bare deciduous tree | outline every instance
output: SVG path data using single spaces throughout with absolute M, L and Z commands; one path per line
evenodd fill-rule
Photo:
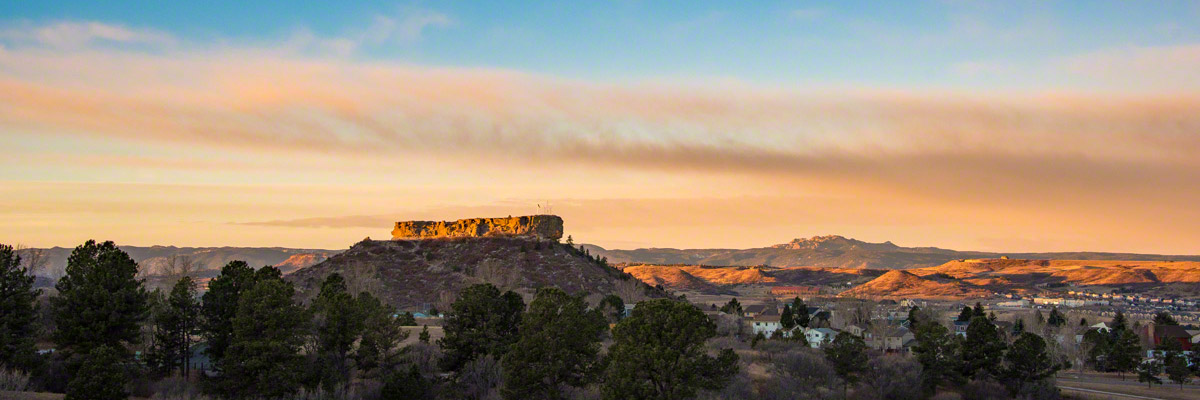
M 21 265 L 25 268 L 29 270 L 30 274 L 46 276 L 55 279 L 62 275 L 56 271 L 51 271 L 48 267 L 48 256 L 45 249 L 34 248 L 21 244 L 17 244 L 16 251 L 21 256 Z

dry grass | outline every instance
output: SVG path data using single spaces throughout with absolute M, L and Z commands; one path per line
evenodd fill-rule
M 1170 400 L 1200 400 L 1200 390 L 1193 386 L 1181 389 L 1178 385 L 1165 384 L 1161 385 L 1156 385 L 1152 388 L 1148 388 L 1144 383 L 1135 385 L 1116 382 L 1104 382 L 1072 380 L 1059 378 L 1057 383 L 1060 388 L 1064 386 L 1118 393 Z M 1073 398 L 1090 399 L 1110 399 L 1129 400 L 1133 397 L 1110 396 L 1063 389 L 1064 393 L 1069 393 Z M 1135 379 L 1132 383 L 1137 383 Z
M 0 399 L 13 400 L 59 400 L 63 398 L 64 394 L 33 392 L 22 392 L 0 391 Z

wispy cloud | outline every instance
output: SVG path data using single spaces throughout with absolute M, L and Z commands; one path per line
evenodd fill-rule
M 32 44 L 57 48 L 86 46 L 92 44 L 115 43 L 124 44 L 169 45 L 178 42 L 175 37 L 167 33 L 151 29 L 133 28 L 122 25 L 90 21 L 63 21 L 39 25 L 27 21 L 10 25 L 0 28 L 0 39 L 21 44 Z
M 1045 220 L 1066 220 L 1073 225 L 1055 231 L 1068 236 L 1085 227 L 1116 241 L 1124 228 L 1148 235 L 1172 235 L 1174 243 L 1200 240 L 1194 204 L 1200 203 L 1200 159 L 1200 113 L 1200 97 L 1193 92 L 1091 94 L 1078 92 L 983 93 L 842 88 L 778 88 L 736 83 L 673 85 L 579 81 L 497 69 L 423 67 L 399 63 L 357 60 L 333 54 L 282 51 L 272 46 L 206 46 L 181 42 L 164 51 L 94 45 L 68 46 L 38 41 L 0 51 L 0 122 L 12 138 L 52 132 L 63 137 L 234 153 L 271 162 L 227 165 L 199 160 L 164 165 L 175 169 L 229 171 L 250 182 L 265 169 L 288 169 L 289 177 L 325 174 L 428 177 L 412 187 L 437 187 L 437 182 L 461 180 L 462 171 L 478 174 L 474 192 L 494 190 L 508 197 L 534 179 L 523 171 L 575 169 L 595 175 L 574 187 L 610 185 L 631 196 L 677 182 L 656 181 L 688 175 L 696 191 L 727 191 L 702 185 L 720 176 L 735 176 L 740 191 L 834 193 L 871 203 L 839 211 L 862 214 L 878 201 L 887 202 L 877 220 L 905 217 L 917 221 L 947 209 L 958 219 L 936 218 L 944 232 L 982 225 L 1018 235 L 1010 226 L 1046 228 Z M 245 212 L 246 229 L 316 226 L 350 229 L 383 222 L 373 211 L 316 212 L 304 207 L 287 216 Z M 399 168 L 402 161 L 428 158 L 463 166 L 456 170 Z M 724 199 L 709 206 L 678 201 L 673 204 L 735 215 L 751 213 Z M 1136 54 L 1185 64 L 1194 61 L 1188 49 Z M 158 162 L 156 157 L 88 159 L 92 165 L 119 160 L 136 167 Z M 398 21 L 385 38 L 402 40 L 413 32 Z M 332 197 L 326 204 L 360 204 L 366 196 Z M 404 195 L 372 200 L 376 204 L 404 201 Z M 270 199 L 278 205 L 294 199 L 281 194 Z M 972 215 L 983 209 L 1005 218 Z M 427 18 L 411 26 L 433 27 Z M 772 200 L 759 202 L 766 208 L 781 204 Z M 347 218 L 325 218 L 312 215 L 352 215 Z M 26 226 L 46 226 L 45 219 Z

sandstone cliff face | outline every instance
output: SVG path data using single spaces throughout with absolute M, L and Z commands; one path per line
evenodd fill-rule
M 563 221 L 560 217 L 553 215 L 535 215 L 528 216 L 501 218 L 487 218 L 465 219 L 454 221 L 401 221 L 396 223 L 392 232 L 393 240 L 406 240 L 440 238 L 497 237 L 526 237 L 557 240 L 561 238 L 563 233 Z

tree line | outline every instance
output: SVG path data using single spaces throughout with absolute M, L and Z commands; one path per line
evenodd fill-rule
M 206 395 L 228 399 L 291 398 L 300 393 L 322 393 L 332 397 L 349 397 L 348 391 L 366 390 L 356 396 L 389 399 L 472 398 L 559 399 L 587 390 L 607 399 L 681 399 L 694 397 L 698 391 L 721 388 L 738 369 L 737 355 L 729 348 L 710 355 L 704 343 L 717 334 L 715 324 L 690 303 L 667 299 L 642 301 L 626 316 L 623 299 L 611 294 L 591 308 L 584 297 L 553 288 L 539 288 L 528 305 L 519 294 L 484 283 L 464 288 L 445 313 L 444 336 L 434 342 L 426 326 L 415 341 L 409 341 L 412 314 L 403 314 L 367 292 L 351 293 L 340 274 L 327 275 L 314 298 L 306 304 L 295 300 L 295 290 L 276 267 L 253 268 L 240 260 L 226 264 L 201 296 L 196 281 L 185 275 L 167 291 L 148 291 L 138 275 L 138 264 L 113 243 L 89 241 L 71 252 L 65 274 L 55 285 L 56 293 L 49 298 L 49 321 L 39 324 L 39 290 L 33 287 L 33 275 L 8 245 L 0 248 L 0 365 L 30 373 L 37 389 L 66 393 L 66 399 L 127 399 L 139 381 L 177 377 L 196 383 Z M 38 354 L 34 346 L 39 337 L 48 337 L 55 344 L 52 354 Z M 209 361 L 197 370 L 196 354 L 203 354 Z M 606 352 L 600 343 L 611 340 Z

